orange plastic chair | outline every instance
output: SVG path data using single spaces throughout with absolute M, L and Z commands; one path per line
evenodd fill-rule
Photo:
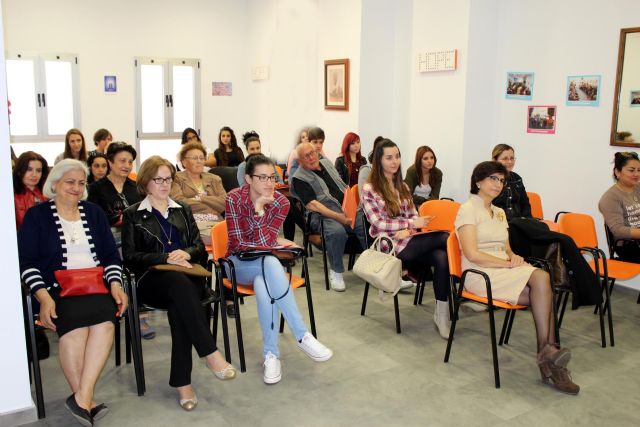
M 539 194 L 534 192 L 526 192 L 527 196 L 529 200 L 531 207 L 531 213 L 534 218 L 540 219 L 544 218 L 542 205 L 541 198 Z
M 614 347 L 614 338 L 611 309 L 610 290 L 616 280 L 628 280 L 640 274 L 640 265 L 633 263 L 612 259 L 607 259 L 604 251 L 598 248 L 598 241 L 593 218 L 586 214 L 565 212 L 561 214 L 558 221 L 560 232 L 569 235 L 575 242 L 581 251 L 590 253 L 593 258 L 589 264 L 598 277 L 602 278 L 602 285 L 604 296 L 604 303 L 597 305 L 596 309 L 600 315 L 602 342 L 602 347 L 606 347 L 606 340 L 604 334 L 603 315 L 606 311 L 609 328 L 610 345 Z M 563 305 L 566 305 L 567 294 Z
M 128 175 L 128 178 L 134 181 L 138 180 L 137 179 L 137 172 L 133 171 Z
M 351 188 L 348 187 L 346 188 L 344 193 L 342 207 L 344 214 L 349 218 L 351 218 L 351 227 L 355 229 L 355 225 L 357 213 L 359 202 L 357 190 L 357 184 L 355 192 L 352 186 Z
M 231 290 L 236 311 L 235 319 L 238 345 L 240 357 L 241 373 L 246 371 L 239 302 L 238 297 L 256 295 L 252 284 L 241 284 L 236 282 L 235 268 L 233 262 L 226 257 L 228 241 L 228 230 L 226 221 L 222 221 L 213 227 L 211 232 L 213 251 L 213 258 L 215 262 L 216 288 L 220 294 L 220 307 L 221 316 L 224 330 L 226 329 L 226 314 L 225 289 Z M 313 305 L 306 255 L 302 256 L 302 273 L 304 278 L 295 275 L 291 276 L 291 265 L 287 266 L 287 278 L 290 278 L 290 284 L 293 289 L 305 286 L 312 334 L 317 338 Z M 224 339 L 225 354 L 229 363 L 231 361 L 228 339 L 225 334 Z M 225 265 L 229 267 L 231 278 L 226 278 Z M 281 314 L 280 327 L 280 332 L 283 333 L 284 320 Z
M 454 231 L 454 224 L 460 205 L 458 202 L 447 200 L 428 200 L 421 205 L 419 209 L 419 216 L 432 215 L 434 217 L 423 231 L 446 231 L 450 232 Z
M 353 194 L 353 196 L 357 202 L 358 206 L 360 203 L 360 199 L 359 188 L 358 184 L 356 184 L 350 187 L 351 191 Z
M 472 269 L 468 269 L 462 272 L 461 261 L 461 252 L 458 239 L 456 233 L 452 231 L 447 241 L 447 251 L 454 305 L 454 312 L 444 360 L 446 364 L 449 359 L 458 317 L 459 308 L 461 303 L 466 300 L 470 300 L 487 306 L 489 315 L 494 373 L 495 387 L 500 388 L 499 366 L 496 341 L 494 312 L 495 308 L 501 308 L 506 310 L 506 314 L 501 333 L 499 344 L 508 343 L 511 328 L 516 311 L 527 308 L 527 306 L 506 303 L 501 301 L 493 300 L 491 290 L 491 284 L 488 275 L 480 270 Z M 464 283 L 465 279 L 468 274 L 477 274 L 482 276 L 485 281 L 487 292 L 487 297 L 482 297 L 464 290 Z M 457 290 L 455 282 L 459 282 Z
M 284 179 L 283 170 L 280 166 L 276 165 L 275 164 L 275 169 L 277 174 L 278 174 L 280 178 Z

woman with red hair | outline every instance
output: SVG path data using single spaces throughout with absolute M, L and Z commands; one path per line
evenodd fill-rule
M 341 154 L 335 161 L 335 167 L 339 173 L 343 181 L 350 187 L 354 185 L 358 184 L 358 174 L 361 166 L 365 165 L 367 162 L 361 153 L 361 145 L 359 136 L 353 132 L 349 132 L 344 137 L 341 149 Z

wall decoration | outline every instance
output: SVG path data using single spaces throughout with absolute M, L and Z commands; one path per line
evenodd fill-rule
M 599 106 L 599 98 L 601 75 L 580 75 L 578 76 L 568 76 L 567 81 L 566 104 L 568 106 Z
M 324 64 L 324 104 L 325 109 L 345 110 L 349 111 L 349 59 L 339 59 L 335 60 L 326 60 Z
M 232 82 L 212 82 L 212 96 L 232 96 Z
M 425 72 L 448 71 L 455 71 L 457 68 L 457 49 L 451 49 L 447 50 L 433 51 L 430 52 L 420 53 L 418 57 L 418 71 L 422 73 Z
M 557 106 L 528 106 L 527 123 L 527 133 L 555 134 L 557 117 Z
M 506 97 L 508 99 L 527 100 L 531 100 L 532 98 L 534 79 L 534 72 L 507 72 Z
M 632 90 L 630 93 L 630 107 L 636 108 L 640 107 L 640 90 Z
M 109 92 L 113 93 L 117 92 L 117 80 L 116 76 L 104 76 L 104 92 Z

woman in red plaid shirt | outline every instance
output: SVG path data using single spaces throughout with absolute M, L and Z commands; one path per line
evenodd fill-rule
M 403 268 L 407 269 L 414 275 L 419 275 L 426 265 L 434 268 L 434 289 L 436 296 L 436 309 L 434 313 L 434 321 L 442 338 L 447 339 L 449 335 L 450 322 L 448 302 L 449 288 L 449 274 L 446 247 L 447 232 L 432 232 L 425 234 L 417 234 L 429 221 L 429 217 L 419 217 L 408 188 L 402 179 L 401 160 L 400 152 L 396 144 L 386 138 L 376 146 L 373 155 L 371 174 L 362 189 L 362 206 L 367 219 L 371 225 L 369 232 L 372 237 L 387 236 L 395 242 L 396 256 L 403 262 Z M 383 240 L 382 250 L 389 249 L 385 245 Z
M 226 218 L 229 237 L 227 254 L 234 264 L 238 282 L 253 284 L 256 295 L 259 320 L 263 334 L 264 380 L 265 384 L 275 384 L 281 380 L 281 366 L 278 345 L 278 329 L 274 327 L 274 319 L 278 319 L 278 310 L 281 311 L 296 339 L 298 347 L 315 362 L 322 362 L 332 358 L 332 351 L 319 342 L 308 331 L 298 310 L 294 296 L 289 287 L 289 281 L 282 266 L 275 256 L 267 256 L 249 261 L 240 261 L 236 254 L 259 247 L 293 246 L 293 242 L 278 237 L 279 230 L 289 210 L 290 204 L 286 197 L 274 190 L 277 177 L 273 161 L 261 154 L 250 156 L 247 162 L 245 180 L 246 184 L 229 192 L 226 201 Z

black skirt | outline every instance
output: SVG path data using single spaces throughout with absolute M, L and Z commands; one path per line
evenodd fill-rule
M 52 292 L 52 296 L 56 304 L 57 319 L 53 319 L 56 326 L 56 331 L 59 337 L 74 329 L 91 326 L 109 321 L 116 323 L 116 317 L 117 307 L 113 298 L 110 293 L 106 294 L 77 296 L 61 298 L 57 292 Z

